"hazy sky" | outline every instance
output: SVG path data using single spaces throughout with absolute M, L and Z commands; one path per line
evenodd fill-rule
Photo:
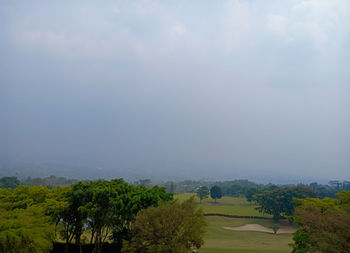
M 30 165 L 51 164 L 59 175 L 80 176 L 96 173 L 96 176 L 117 177 L 122 176 L 172 178 L 199 178 L 227 179 L 240 178 L 272 180 L 276 178 L 302 180 L 309 178 L 350 179 L 350 0 L 269 0 L 193 1 L 189 0 L 155 1 L 117 1 L 26 1 L 0 0 L 0 170 L 13 170 Z

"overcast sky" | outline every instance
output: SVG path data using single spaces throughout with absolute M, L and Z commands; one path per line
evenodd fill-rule
M 308 178 L 323 179 L 350 179 L 350 0 L 269 0 L 193 1 L 189 0 L 155 1 L 149 0 L 71 1 L 1 0 L 0 8 L 0 170 L 12 170 L 29 165 L 51 164 L 59 175 L 65 175 L 58 166 L 65 165 L 75 176 L 84 176 L 85 170 L 98 176 L 115 177 L 199 178 L 228 179 L 241 178 L 273 180 L 277 178 L 303 180 Z

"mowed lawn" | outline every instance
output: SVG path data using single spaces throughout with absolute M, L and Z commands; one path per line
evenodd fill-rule
M 215 203 L 213 199 L 209 198 L 202 200 L 202 204 L 200 205 L 203 209 L 204 213 L 210 213 L 227 214 L 231 215 L 250 216 L 271 217 L 271 215 L 261 213 L 255 209 L 257 205 L 247 202 L 245 198 L 241 197 L 230 197 L 224 196 Z M 195 194 L 191 193 L 183 193 L 185 194 L 180 194 L 174 195 L 175 199 L 182 201 L 191 197 L 191 196 L 195 196 L 195 199 L 199 202 L 198 198 Z
M 242 231 L 232 231 L 223 229 L 224 226 L 232 227 L 236 227 L 248 224 L 260 224 L 269 227 L 272 225 L 273 221 L 250 219 L 227 218 L 223 217 L 206 217 L 208 225 L 206 234 L 204 238 L 205 244 L 199 251 L 201 253 L 217 252 L 218 253 L 234 253 L 238 252 L 261 253 L 269 252 L 274 253 L 284 253 L 291 252 L 291 248 L 287 245 L 292 242 L 292 234 L 274 234 L 262 232 Z
M 226 230 L 222 227 L 235 227 L 242 226 L 246 224 L 259 224 L 269 228 L 274 226 L 273 220 L 249 219 L 235 218 L 215 217 L 209 216 L 211 217 L 206 217 L 208 226 L 207 231 L 204 238 L 205 244 L 198 252 L 201 253 L 284 253 L 291 252 L 291 249 L 288 244 L 292 242 L 292 234 L 274 234 L 262 232 L 244 231 L 236 231 Z M 212 204 L 213 200 L 212 199 L 208 199 L 202 202 L 201 206 L 204 210 L 205 213 L 216 213 L 249 216 L 262 216 L 269 217 L 268 215 L 264 215 L 255 210 L 255 206 L 249 203 L 243 198 L 224 197 L 218 201 L 218 204 Z M 175 198 L 181 201 L 189 198 L 195 194 L 186 193 L 186 194 L 175 195 Z M 281 225 L 288 225 L 287 221 L 283 221 Z

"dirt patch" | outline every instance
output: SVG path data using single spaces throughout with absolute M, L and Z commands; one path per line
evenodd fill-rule
M 261 232 L 274 233 L 273 229 L 265 227 L 261 225 L 257 224 L 248 224 L 238 227 L 222 227 L 227 230 L 240 231 L 254 231 Z M 277 234 L 292 233 L 296 232 L 296 229 L 292 227 L 286 226 L 282 226 L 277 230 Z

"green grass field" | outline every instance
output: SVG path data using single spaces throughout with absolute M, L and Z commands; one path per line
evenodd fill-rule
M 284 253 L 291 252 L 291 248 L 287 245 L 292 242 L 292 234 L 273 234 L 261 232 L 245 231 L 232 231 L 223 229 L 224 226 L 233 227 L 242 226 L 246 224 L 259 224 L 269 228 L 274 226 L 273 220 L 250 219 L 215 217 L 206 217 L 208 225 L 206 234 L 204 238 L 205 244 L 198 252 L 203 253 Z M 205 213 L 215 213 L 236 215 L 249 216 L 258 216 L 271 217 L 268 215 L 264 215 L 258 212 L 255 208 L 256 206 L 249 203 L 243 198 L 224 197 L 216 202 L 219 203 L 213 204 L 213 199 L 205 199 L 200 205 L 203 209 Z M 181 201 L 189 198 L 195 194 L 184 194 L 176 195 L 175 198 Z M 287 221 L 282 221 L 281 225 L 288 225 Z
M 215 203 L 213 199 L 209 198 L 203 200 L 201 205 L 200 205 L 203 209 L 204 213 L 214 213 L 245 216 L 250 216 L 271 217 L 271 215 L 261 213 L 255 209 L 257 206 L 250 203 L 244 198 L 240 197 L 230 197 L 224 196 Z M 199 203 L 199 200 L 195 194 L 188 193 L 181 194 L 175 195 L 175 199 L 180 199 L 178 200 L 183 201 L 186 199 L 190 198 L 191 196 L 195 196 L 195 198 Z

